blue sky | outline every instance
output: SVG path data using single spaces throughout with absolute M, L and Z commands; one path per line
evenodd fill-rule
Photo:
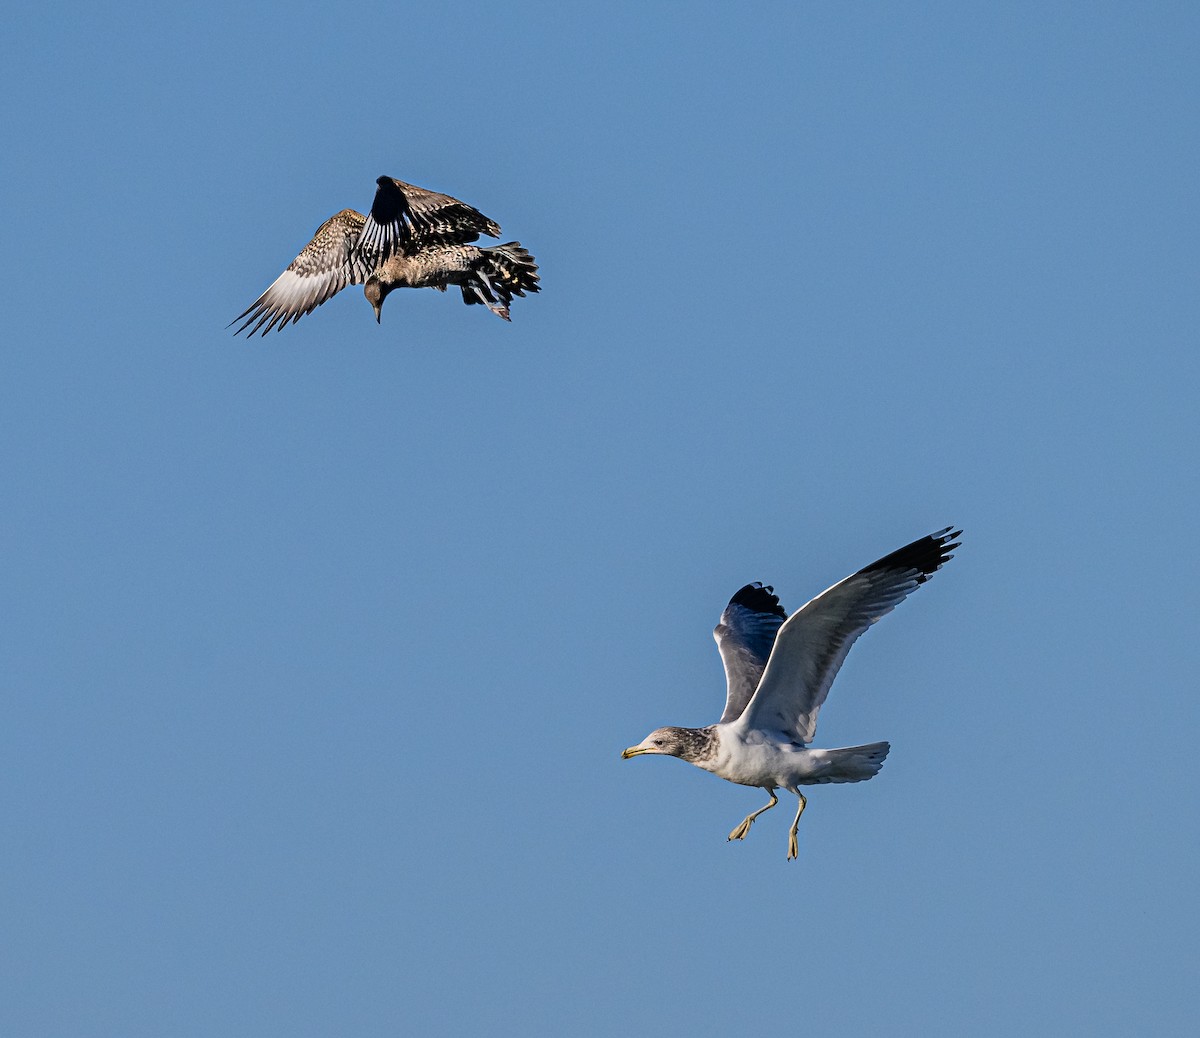
M 29 6 L 0 41 L 7 220 L 0 425 L 3 520 L 3 971 L 0 1031 L 27 1036 L 764 1033 L 795 1029 L 900 1035 L 1189 1034 L 1197 1014 L 1196 551 L 1198 11 L 1184 4 L 563 5 L 341 11 L 317 4 L 154 6 Z M 818 746 L 891 740 L 892 756 L 871 783 L 814 789 L 791 864 L 782 810 L 762 818 L 744 845 L 724 837 L 763 797 L 670 760 L 618 758 L 656 725 L 714 722 L 725 693 L 710 628 L 736 588 L 763 579 L 791 610 L 845 574 L 948 522 L 967 531 L 955 561 L 857 644 L 822 713 Z M 381 173 L 462 197 L 502 223 L 542 264 L 543 294 L 514 303 L 512 325 L 434 292 L 396 292 L 378 325 L 357 288 L 267 340 L 234 339 L 224 326 L 272 281 L 325 218 L 342 207 L 366 208 Z

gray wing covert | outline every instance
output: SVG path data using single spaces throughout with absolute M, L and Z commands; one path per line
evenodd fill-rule
M 832 586 L 793 614 L 780 629 L 761 681 L 743 716 L 748 727 L 781 731 L 806 744 L 814 738 L 818 712 L 843 661 L 857 638 L 934 574 L 951 556 L 960 532 L 948 527 L 893 552 Z
M 728 723 L 740 716 L 754 694 L 770 656 L 777 632 L 787 616 L 772 588 L 756 582 L 743 587 L 731 598 L 713 632 L 722 658 L 727 680 L 727 701 L 720 723 Z

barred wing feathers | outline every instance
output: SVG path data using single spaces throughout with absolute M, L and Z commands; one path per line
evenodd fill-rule
M 345 209 L 322 224 L 312 239 L 273 284 L 245 311 L 230 324 L 244 321 L 234 334 L 248 330 L 250 336 L 260 331 L 263 336 L 275 327 L 282 329 L 310 312 L 347 286 L 364 283 L 375 265 L 363 256 L 357 245 L 366 218 L 355 210 Z
M 399 250 L 412 252 L 432 245 L 464 244 L 477 241 L 481 234 L 499 238 L 500 226 L 471 206 L 451 196 L 421 188 L 393 178 L 382 176 L 377 179 L 377 193 L 363 228 L 360 249 L 381 263 Z

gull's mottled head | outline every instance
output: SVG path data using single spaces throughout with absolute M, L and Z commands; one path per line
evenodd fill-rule
M 622 759 L 644 754 L 657 754 L 674 756 L 692 763 L 709 758 L 715 751 L 716 736 L 712 728 L 697 729 L 674 727 L 663 727 L 652 732 L 638 745 L 625 749 L 622 754 Z
M 381 323 L 381 309 L 383 300 L 387 293 L 379 279 L 373 275 L 364 283 L 364 295 L 373 308 L 377 319 L 377 323 Z

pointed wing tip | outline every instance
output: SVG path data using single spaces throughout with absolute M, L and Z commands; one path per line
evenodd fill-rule
M 953 557 L 954 550 L 961 546 L 961 541 L 955 540 L 961 536 L 963 531 L 952 526 L 948 526 L 895 553 L 897 560 L 907 563 L 919 571 L 916 579 L 918 584 L 926 582 L 948 561 Z
M 912 542 L 880 559 L 859 571 L 860 574 L 893 571 L 907 572 L 917 585 L 924 583 L 952 557 L 952 552 L 962 543 L 954 540 L 962 534 L 962 530 L 949 526 Z
M 931 536 L 938 544 L 942 553 L 944 561 L 951 557 L 949 553 L 961 546 L 962 529 L 956 529 L 952 525 L 944 528 Z
M 739 589 L 730 600 L 729 605 L 737 605 L 755 612 L 772 614 L 786 619 L 786 612 L 781 606 L 779 598 L 774 593 L 773 586 L 768 585 L 764 586 L 761 582 L 754 582 Z
M 254 312 L 256 308 L 252 307 L 235 318 L 225 326 L 227 330 L 242 321 L 241 325 L 235 329 L 233 333 L 235 337 L 242 334 L 256 318 L 258 314 Z

